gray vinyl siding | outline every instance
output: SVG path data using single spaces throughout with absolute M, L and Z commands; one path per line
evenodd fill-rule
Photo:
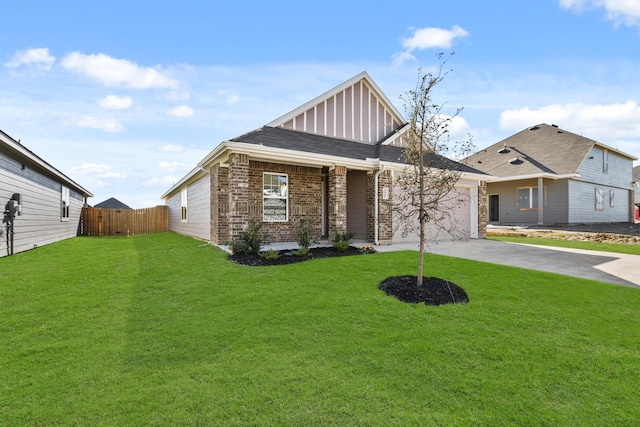
M 14 224 L 14 253 L 20 252 L 62 240 L 77 236 L 82 208 L 84 201 L 83 196 L 69 187 L 70 197 L 69 219 L 63 221 L 61 217 L 61 184 L 31 169 L 20 169 L 20 175 L 16 174 L 8 165 L 8 159 L 3 157 L 3 163 L 0 168 L 0 204 L 3 211 L 6 204 L 14 193 L 22 194 L 22 214 L 16 216 Z M 6 234 L 0 240 L 0 256 L 7 256 Z
M 166 204 L 169 209 L 169 230 L 185 235 L 208 241 L 210 238 L 210 179 L 209 175 L 205 175 L 187 187 L 187 218 L 186 222 L 182 222 L 182 200 L 181 191 L 178 191 L 166 200 Z
M 580 177 L 576 180 L 583 181 L 605 186 L 623 188 L 629 190 L 631 189 L 633 178 L 633 162 L 630 158 L 623 157 L 613 152 L 609 152 L 608 157 L 608 171 L 603 173 L 603 149 L 599 147 L 593 147 L 589 154 L 580 167 L 578 171 Z
M 517 192 L 518 188 L 527 187 L 538 187 L 538 179 L 529 179 L 529 180 L 489 183 L 487 187 L 487 195 L 499 195 L 500 206 L 499 207 L 499 222 L 505 224 L 538 224 L 538 210 L 519 210 L 517 203 Z M 553 180 L 545 179 L 542 184 L 546 189 L 546 202 L 543 213 L 543 224 L 567 223 L 568 218 L 567 214 L 568 206 L 568 184 L 567 180 Z

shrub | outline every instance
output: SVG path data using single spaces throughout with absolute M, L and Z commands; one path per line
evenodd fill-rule
M 261 247 L 269 244 L 269 234 L 261 230 L 265 223 L 255 221 L 254 219 L 251 219 L 246 230 L 241 233 L 238 240 L 234 239 L 228 242 L 228 244 L 233 254 L 242 252 L 247 253 L 260 253 Z
M 279 253 L 277 250 L 273 249 L 269 249 L 269 250 L 262 252 L 259 253 L 260 257 L 268 261 L 274 261 L 280 257 Z
M 317 244 L 317 241 L 313 239 L 313 232 L 309 219 L 301 218 L 299 226 L 295 234 L 296 241 L 300 248 L 304 248 L 308 249 L 312 244 Z M 308 252 L 308 250 L 304 254 L 298 256 L 305 256 Z
M 334 239 L 332 240 L 332 244 L 335 249 L 342 252 L 346 250 L 350 245 L 350 240 L 356 235 L 352 232 L 341 232 L 336 229 L 334 233 Z
M 298 257 L 304 257 L 308 255 L 310 250 L 308 247 L 300 247 L 299 249 L 295 250 L 292 251 L 293 255 L 297 256 Z
M 368 245 L 361 248 L 360 251 L 363 254 L 371 254 L 376 253 L 376 249 L 369 245 Z

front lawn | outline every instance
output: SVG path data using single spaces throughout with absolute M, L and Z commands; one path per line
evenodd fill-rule
M 0 260 L 0 425 L 408 425 L 485 426 L 508 425 L 635 426 L 639 417 L 640 361 L 640 293 L 638 289 L 427 254 L 425 273 L 454 282 L 466 290 L 471 302 L 438 307 L 403 303 L 376 288 L 388 276 L 415 274 L 416 252 L 383 253 L 323 259 L 283 266 L 247 267 L 228 262 L 223 251 L 171 232 L 132 238 L 75 238 Z

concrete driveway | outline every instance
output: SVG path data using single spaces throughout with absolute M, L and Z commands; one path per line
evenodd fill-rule
M 460 242 L 443 241 L 429 247 L 427 252 L 443 255 L 499 264 L 549 272 L 589 279 L 633 287 L 640 287 L 640 256 L 613 253 L 521 244 L 479 239 Z M 396 244 L 387 246 L 377 246 L 376 250 L 383 252 L 402 250 L 418 250 L 418 244 Z

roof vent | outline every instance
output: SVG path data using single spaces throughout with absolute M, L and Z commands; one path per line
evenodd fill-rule
M 505 143 L 503 147 L 503 148 L 498 151 L 499 154 L 506 154 L 510 152 L 509 148 L 508 150 Z
M 522 161 L 521 159 L 517 157 L 509 160 L 509 163 L 515 165 L 519 165 L 523 163 L 523 159 Z
M 550 126 L 557 128 L 558 128 L 558 125 L 554 124 L 553 124 Z
M 528 130 L 536 130 L 540 129 L 540 127 L 536 125 L 536 126 L 533 127 Z

